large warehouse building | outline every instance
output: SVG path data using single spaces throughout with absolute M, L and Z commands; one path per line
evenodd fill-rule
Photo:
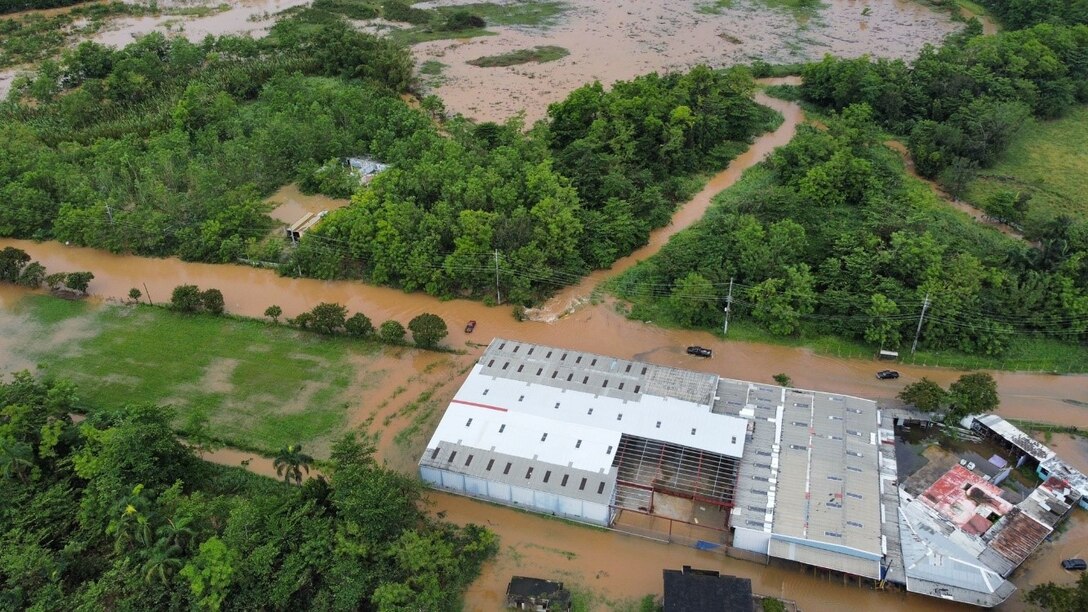
M 880 416 L 873 401 L 726 379 L 714 375 L 497 338 L 491 343 L 449 405 L 420 462 L 421 477 L 433 486 L 586 522 L 609 526 L 622 511 L 677 520 L 675 500 L 693 500 L 692 508 L 721 511 L 680 517 L 679 521 L 732 534 L 732 547 L 880 580 L 887 546 L 881 529 L 888 517 L 881 505 Z
M 495 338 L 450 403 L 420 462 L 421 478 L 436 487 L 599 525 L 610 525 L 619 509 L 653 513 L 655 494 L 694 500 L 722 508 L 730 507 L 749 422 L 744 419 L 713 412 L 718 376 Z

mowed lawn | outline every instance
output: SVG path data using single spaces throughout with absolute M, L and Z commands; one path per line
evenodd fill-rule
M 0 333 L 5 333 L 17 354 L 7 361 L 35 363 L 45 374 L 70 379 L 78 385 L 78 396 L 88 409 L 145 402 L 176 407 L 179 428 L 195 413 L 206 415 L 211 435 L 234 446 L 269 452 L 296 442 L 319 450 L 344 431 L 349 411 L 361 403 L 362 381 L 356 376 L 382 353 L 379 345 L 339 338 L 329 338 L 255 321 L 184 315 L 146 306 L 95 305 L 43 296 L 28 296 L 12 308 L 0 309 Z
M 1083 197 L 1088 191 L 1088 106 L 1077 106 L 1061 119 L 1033 124 L 1022 131 L 1012 143 L 995 167 L 982 170 L 978 179 L 973 182 L 968 191 L 967 200 L 979 207 L 993 192 L 1003 189 L 1018 191 L 1027 190 L 1032 196 L 1029 206 L 1026 226 L 1032 228 L 1057 214 L 1088 215 L 1088 198 Z

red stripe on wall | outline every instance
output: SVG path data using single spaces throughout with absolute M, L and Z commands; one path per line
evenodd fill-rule
M 454 399 L 450 403 L 455 403 L 477 407 L 504 412 L 508 412 L 508 409 L 491 405 L 460 400 Z

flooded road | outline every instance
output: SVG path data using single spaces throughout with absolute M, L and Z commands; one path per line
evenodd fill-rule
M 278 304 L 287 318 L 323 302 L 339 302 L 353 312 L 362 311 L 376 323 L 392 318 L 404 323 L 424 311 L 444 317 L 451 331 L 443 344 L 468 351 L 470 361 L 492 337 L 502 336 L 710 372 L 733 378 L 769 382 L 774 373 L 786 372 L 798 387 L 852 394 L 892 403 L 901 387 L 924 376 L 947 386 L 962 373 L 957 370 L 897 364 L 902 377 L 894 381 L 876 380 L 873 373 L 883 365 L 874 361 L 815 354 L 812 349 L 722 340 L 704 331 L 668 330 L 626 319 L 609 300 L 586 306 L 566 317 L 550 322 L 517 322 L 507 307 L 489 307 L 467 300 L 447 300 L 354 282 L 283 278 L 266 269 L 182 262 L 178 260 L 123 256 L 51 242 L 0 239 L 0 247 L 13 246 L 23 249 L 51 271 L 92 270 L 95 275 L 89 292 L 103 298 L 125 299 L 130 288 L 146 286 L 154 303 L 168 302 L 172 289 L 179 284 L 195 284 L 203 288 L 219 288 L 224 294 L 228 312 L 259 318 L 270 304 Z M 1065 400 L 1088 399 L 1088 376 L 1044 374 L 994 371 L 1001 399 L 1000 414 L 1008 417 L 1060 423 L 1088 428 L 1088 408 Z M 707 360 L 687 355 L 684 348 L 692 343 L 714 348 L 715 358 Z M 469 318 L 478 321 L 474 334 L 465 334 L 462 327 Z
M 657 2 L 650 0 L 619 0 L 615 2 L 568 0 L 568 8 L 554 27 L 544 29 L 529 27 L 490 27 L 497 35 L 464 40 L 438 40 L 417 45 L 412 49 L 419 63 L 433 59 L 447 65 L 442 74 L 443 83 L 434 90 L 449 110 L 479 120 L 501 121 L 524 110 L 528 124 L 544 116 L 548 105 L 565 97 L 573 89 L 597 80 L 607 85 L 653 71 L 682 71 L 699 64 L 721 67 L 762 59 L 770 63 L 795 63 L 820 58 L 826 53 L 853 58 L 864 54 L 912 60 L 925 43 L 939 44 L 944 36 L 962 27 L 945 14 L 908 0 L 825 0 L 811 18 L 749 0 L 739 0 L 713 14 L 698 9 L 714 2 Z M 571 54 L 554 62 L 482 69 L 466 62 L 479 58 L 541 45 L 555 45 L 567 49 Z M 477 0 L 443 0 L 421 6 L 466 4 Z

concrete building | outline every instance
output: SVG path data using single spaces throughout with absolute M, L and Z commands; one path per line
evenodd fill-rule
M 509 340 L 494 339 L 454 397 L 420 460 L 420 477 L 435 487 L 598 525 L 610 525 L 619 509 L 652 514 L 658 496 L 685 498 L 724 508 L 731 506 L 739 459 L 742 455 L 748 423 L 742 419 L 712 412 L 718 376 Z
M 894 491 L 894 481 L 886 482 L 881 476 L 881 464 L 890 459 L 880 453 L 881 440 L 890 438 L 890 432 L 881 432 L 881 416 L 874 402 L 856 397 L 724 380 L 719 395 L 735 398 L 724 405 L 727 412 L 750 420 L 752 428 L 742 461 L 734 508 L 730 517 L 733 547 L 880 581 L 884 576 L 886 547 L 882 524 L 889 519 L 880 500 L 886 486 Z M 894 475 L 894 454 L 889 468 Z

